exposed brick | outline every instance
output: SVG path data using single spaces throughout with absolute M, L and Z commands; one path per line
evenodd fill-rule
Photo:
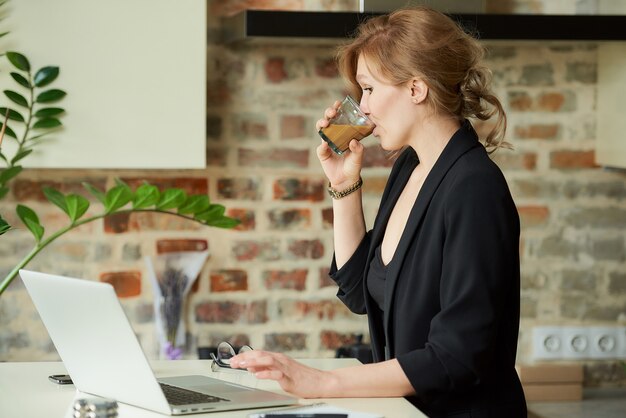
M 207 107 L 220 107 L 231 102 L 231 91 L 228 86 L 224 79 L 217 79 L 215 80 L 207 80 L 206 93 Z
M 542 206 L 519 206 L 518 211 L 520 216 L 522 227 L 534 227 L 544 225 L 547 223 L 549 216 L 549 211 L 548 207 Z
M 585 270 L 582 271 L 578 270 L 563 269 L 560 289 L 567 291 L 572 291 L 570 290 L 592 293 L 596 290 L 597 280 L 598 280 L 597 275 L 593 272 Z
M 377 144 L 377 145 L 366 147 L 364 152 L 362 164 L 364 168 L 381 167 L 392 167 L 396 159 L 399 154 L 397 154 L 392 158 L 392 154 L 382 148 Z
M 273 239 L 268 239 L 266 240 L 260 240 L 256 241 L 252 240 L 236 242 L 233 248 L 234 257 L 239 261 L 243 261 L 258 260 L 271 261 L 280 259 L 280 241 Z
M 326 185 L 324 180 L 316 180 L 288 178 L 286 179 L 280 179 L 275 181 L 273 188 L 275 200 L 300 201 L 311 201 L 315 202 L 324 200 Z
M 200 251 L 204 251 L 208 249 L 208 241 L 200 239 L 161 239 L 156 242 L 156 246 L 157 254 L 161 254 L 175 252 L 183 252 Z
M 268 216 L 270 223 L 270 228 L 277 230 L 289 230 L 309 228 L 311 224 L 311 213 L 310 209 L 275 209 L 268 212 Z
M 498 164 L 498 166 L 505 170 L 533 170 L 536 168 L 537 154 L 531 152 L 521 153 L 504 150 L 501 150 L 492 155 L 493 160 Z
M 593 168 L 598 167 L 595 162 L 595 151 L 561 150 L 563 151 L 554 151 L 550 153 L 550 167 L 558 169 L 570 169 Z
M 254 210 L 237 208 L 231 208 L 226 211 L 226 215 L 232 218 L 239 220 L 241 223 L 232 229 L 242 231 L 250 231 L 256 229 L 256 223 L 255 214 Z
M 263 10 L 267 9 L 272 10 L 296 10 L 300 11 L 304 9 L 303 0 L 282 0 L 278 2 L 265 0 L 251 0 L 241 1 L 237 0 L 233 1 L 221 1 L 212 1 L 208 3 L 210 12 L 209 16 L 232 16 L 244 10 L 249 9 Z
M 308 167 L 309 161 L 309 150 L 286 149 L 282 148 L 262 149 L 246 149 L 242 148 L 238 150 L 238 165 L 242 167 L 255 167 L 278 168 L 304 168 Z
M 287 72 L 285 68 L 285 59 L 281 57 L 271 57 L 267 59 L 264 67 L 267 80 L 272 83 L 280 83 L 288 78 Z
M 218 148 L 213 148 L 207 147 L 206 152 L 206 165 L 209 167 L 226 167 L 227 163 L 228 153 L 228 149 Z
M 207 227 L 194 221 L 171 215 L 154 212 L 133 212 L 130 216 L 128 229 L 131 231 L 196 231 Z
M 301 258 L 318 259 L 324 256 L 324 247 L 322 242 L 317 239 L 313 240 L 291 240 L 288 245 L 288 253 L 293 257 L 301 259 Z
M 323 228 L 327 229 L 331 229 L 333 228 L 334 220 L 334 216 L 333 209 L 331 206 L 330 208 L 326 208 L 322 209 L 322 224 Z
M 522 272 L 521 277 L 521 286 L 522 290 L 545 290 L 546 286 L 547 278 L 545 274 L 541 272 L 537 272 L 529 273 Z
M 530 125 L 520 126 L 516 126 L 514 131 L 516 138 L 527 139 L 559 139 L 561 131 L 561 126 L 558 124 L 532 124 Z
M 362 187 L 364 195 L 369 195 L 374 196 L 379 199 L 382 195 L 386 186 L 388 179 L 387 177 L 368 177 L 363 179 L 363 187 Z
M 623 384 L 626 380 L 626 369 L 624 366 L 623 361 L 607 360 L 603 361 L 599 360 L 595 360 L 584 365 L 584 372 L 583 387 L 600 387 L 602 386 L 609 387 L 609 385 L 613 387 L 623 386 Z
M 208 182 L 207 178 L 189 177 L 174 177 L 170 178 L 156 177 L 123 177 L 122 180 L 128 184 L 134 190 L 145 182 L 147 182 L 158 187 L 162 191 L 168 188 L 180 188 L 190 195 L 195 194 L 208 194 Z
M 570 106 L 566 107 L 568 103 L 564 94 L 562 93 L 553 92 L 549 93 L 545 93 L 539 96 L 537 100 L 537 107 L 539 111 L 556 112 L 566 110 L 571 110 L 571 102 L 569 102 Z
M 294 332 L 290 333 L 273 333 L 265 335 L 265 342 L 264 349 L 270 351 L 282 352 L 287 351 L 303 350 L 307 348 L 306 342 L 308 337 L 307 333 L 301 333 Z
M 256 301 L 249 303 L 241 303 L 227 301 L 223 302 L 205 302 L 197 304 L 195 310 L 196 321 L 202 323 L 245 323 L 254 324 L 267 322 L 267 305 L 266 301 Z
M 210 286 L 211 292 L 243 291 L 248 290 L 248 276 L 246 270 L 236 269 L 225 269 L 219 270 L 210 273 Z
M 578 227 L 582 227 L 589 226 L 597 228 L 609 228 L 615 230 L 619 228 L 626 228 L 626 209 L 618 207 L 586 208 L 576 207 L 566 211 L 563 217 L 568 224 Z
M 522 296 L 520 299 L 520 316 L 523 318 L 537 318 L 537 300 L 532 296 Z
M 331 321 L 340 316 L 345 318 L 349 318 L 353 315 L 343 303 L 336 298 L 329 300 L 306 301 L 304 300 L 280 300 L 278 304 L 278 310 L 280 317 L 287 318 L 294 320 L 299 320 L 312 317 L 317 320 L 327 320 Z
M 595 182 L 587 183 L 582 183 L 574 181 L 568 181 L 563 184 L 563 195 L 571 199 L 582 197 L 605 197 L 611 199 L 621 200 L 626 198 L 626 182 L 622 181 Z
M 104 221 L 104 229 L 106 233 L 115 233 L 113 234 L 128 232 L 129 230 L 130 213 L 117 213 L 105 217 L 103 223 Z
M 329 276 L 329 272 L 330 268 L 328 267 L 323 267 L 319 268 L 319 288 L 330 287 L 337 287 L 337 285 Z
M 531 97 L 528 93 L 522 92 L 508 92 L 508 103 L 510 108 L 515 111 L 526 111 L 531 110 L 533 105 L 533 101 Z
M 296 269 L 291 271 L 279 270 L 271 270 L 263 272 L 263 280 L 266 288 L 270 290 L 281 289 L 289 289 L 301 291 L 305 289 L 308 270 L 304 269 Z
M 138 296 L 141 294 L 141 272 L 137 271 L 121 271 L 117 272 L 108 272 L 100 274 L 100 281 L 108 283 L 113 286 L 118 297 L 123 298 Z
M 206 115 L 206 135 L 209 139 L 214 141 L 219 140 L 222 136 L 223 127 L 222 124 L 222 118 L 217 115 Z
M 91 201 L 97 201 L 97 199 L 86 190 L 82 185 L 83 182 L 87 182 L 100 190 L 104 191 L 106 187 L 106 178 L 93 178 L 88 177 L 84 178 L 65 178 L 61 181 L 41 180 L 33 180 L 18 178 L 14 180 L 10 183 L 13 191 L 13 195 L 17 201 L 24 201 L 33 200 L 47 203 L 47 199 L 43 193 L 43 187 L 51 187 L 58 190 L 64 194 L 74 193 L 85 197 Z
M 125 243 L 122 248 L 122 260 L 127 261 L 134 261 L 142 259 L 142 254 L 141 245 L 137 244 Z
M 574 243 L 565 239 L 559 235 L 552 235 L 543 239 L 536 253 L 537 257 L 559 257 L 573 260 L 577 259 L 580 248 Z
M 280 139 L 285 139 L 304 138 L 302 137 L 310 136 L 307 127 L 307 118 L 301 115 L 283 115 L 280 120 Z
M 589 254 L 596 260 L 616 261 L 621 262 L 626 261 L 626 251 L 623 237 L 615 237 L 617 238 L 598 239 L 593 241 L 589 250 Z
M 240 140 L 251 139 L 260 139 L 265 140 L 269 139 L 267 121 L 267 116 L 263 114 L 240 114 L 233 117 L 233 133 L 236 138 Z
M 617 293 L 618 294 L 626 294 L 626 273 L 618 272 L 611 272 L 609 275 L 609 284 L 608 288 L 610 293 L 613 294 Z
M 320 334 L 320 339 L 321 345 L 324 349 L 331 350 L 335 350 L 343 346 L 355 344 L 357 341 L 357 334 L 353 333 L 340 333 L 336 331 L 328 330 L 323 330 Z
M 572 63 L 567 63 L 566 67 L 566 71 L 565 80 L 569 82 L 578 82 L 586 84 L 595 84 L 597 81 L 597 66 L 595 63 L 579 62 L 574 62 Z
M 315 64 L 315 72 L 317 76 L 324 78 L 337 78 L 339 75 L 339 73 L 336 61 L 334 58 L 327 58 L 321 59 L 317 58 Z
M 558 192 L 558 184 L 552 182 L 544 181 L 534 178 L 530 180 L 517 179 L 512 182 L 512 190 L 515 196 L 529 198 L 554 198 Z
M 527 65 L 522 67 L 522 72 L 519 83 L 523 85 L 534 86 L 549 86 L 554 84 L 553 73 L 554 73 L 552 65 L 549 63 L 544 64 L 537 64 Z
M 217 191 L 220 198 L 225 199 L 248 200 L 262 200 L 261 182 L 259 179 L 251 178 L 223 178 L 217 180 Z

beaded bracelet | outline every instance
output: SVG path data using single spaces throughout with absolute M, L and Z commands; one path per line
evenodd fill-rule
M 363 181 L 361 176 L 358 181 L 346 189 L 341 191 L 338 191 L 331 187 L 330 181 L 327 189 L 330 196 L 334 199 L 340 199 L 347 196 L 361 188 Z

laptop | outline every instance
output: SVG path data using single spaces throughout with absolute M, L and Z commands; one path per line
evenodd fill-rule
M 181 376 L 156 379 L 154 374 L 124 313 L 112 286 L 108 284 L 24 270 L 20 270 L 20 275 L 64 364 L 76 387 L 80 391 L 168 415 L 180 415 L 289 405 L 297 403 L 297 399 L 293 397 L 239 385 L 200 375 Z

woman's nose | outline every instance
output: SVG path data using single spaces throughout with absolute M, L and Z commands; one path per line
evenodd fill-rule
M 359 106 L 362 112 L 369 116 L 370 113 L 369 108 L 367 102 L 366 94 L 363 94 L 360 101 Z

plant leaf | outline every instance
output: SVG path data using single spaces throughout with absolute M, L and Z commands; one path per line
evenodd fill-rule
M 42 68 L 35 74 L 34 78 L 34 82 L 35 86 L 39 87 L 43 87 L 49 84 L 57 78 L 59 74 L 59 67 L 53 66 L 47 66 Z
M 139 209 L 154 206 L 159 202 L 160 198 L 160 193 L 158 187 L 148 184 L 144 184 L 139 186 L 135 192 L 135 196 L 133 200 L 133 209 Z
M 32 233 L 35 237 L 38 242 L 40 241 L 43 236 L 44 232 L 44 228 L 40 224 L 39 220 L 36 214 L 33 210 L 26 206 L 18 204 L 16 211 L 18 215 L 22 221 Z
M 14 165 L 22 159 L 29 155 L 34 150 L 30 149 L 23 149 L 22 151 L 14 156 L 11 161 L 11 165 Z
M 206 211 L 209 207 L 210 203 L 209 199 L 207 195 L 193 195 L 188 197 L 184 204 L 178 208 L 178 214 L 194 214 Z
M 43 92 L 38 95 L 36 99 L 36 103 L 48 103 L 57 101 L 61 99 L 66 96 L 66 92 L 62 90 L 56 89 L 52 89 Z
M 11 32 L 2 32 L 4 33 L 0 33 L 0 38 L 5 36 L 6 35 L 10 33 Z M 2 4 L 4 4 L 3 2 Z
M 215 204 L 211 204 L 209 208 L 201 213 L 197 213 L 194 217 L 199 220 L 206 222 L 218 219 L 224 216 L 225 211 L 225 207 L 223 205 Z
M 72 223 L 73 223 L 85 214 L 89 207 L 89 201 L 85 197 L 75 194 L 71 194 L 65 197 L 65 202 L 68 210 L 68 214 L 70 218 Z
M 21 54 L 16 52 L 11 51 L 6 53 L 7 58 L 14 66 L 20 70 L 25 71 L 30 71 L 30 64 L 28 60 L 25 56 Z
M 7 187 L 4 186 L 0 187 L 0 199 L 4 198 L 4 195 L 5 197 L 9 190 L 9 188 Z
M 157 205 L 157 209 L 162 210 L 167 210 L 179 207 L 180 205 L 184 204 L 187 198 L 185 191 L 181 189 L 172 188 L 166 190 L 161 196 L 159 203 Z
M 87 190 L 103 204 L 105 204 L 106 197 L 104 192 L 101 191 L 89 183 L 87 182 L 82 182 L 83 187 Z
M 37 121 L 32 127 L 34 129 L 46 129 L 55 128 L 63 125 L 62 124 L 61 121 L 55 118 L 45 118 Z
M 44 108 L 40 109 L 36 112 L 35 112 L 34 116 L 38 118 L 46 118 L 58 115 L 66 111 L 62 108 L 48 107 L 50 108 Z
M 0 235 L 1 235 L 8 231 L 11 227 L 0 215 Z
M 22 170 L 22 166 L 13 166 L 8 168 L 1 171 L 0 174 L 0 184 L 5 184 L 10 180 L 19 174 Z
M 51 187 L 46 187 L 42 188 L 44 194 L 47 199 L 58 207 L 64 212 L 69 215 L 68 208 L 66 202 L 66 197 L 59 191 Z
M 107 214 L 113 212 L 122 207 L 132 200 L 133 194 L 129 187 L 125 185 L 119 185 L 112 188 L 106 193 L 105 202 L 105 211 Z
M 8 112 L 9 112 L 8 117 L 9 119 L 14 120 L 21 122 L 25 122 L 25 120 L 22 115 L 18 112 L 12 109 L 4 107 L 0 107 L 0 114 L 4 116 L 5 115 L 6 115 L 8 109 Z
M 10 100 L 19 105 L 25 107 L 29 107 L 28 101 L 27 101 L 25 97 L 24 97 L 18 93 L 10 90 L 4 90 L 4 92 L 5 96 L 9 98 Z
M 11 76 L 17 83 L 26 88 L 31 88 L 31 85 L 29 81 L 25 77 L 20 74 L 15 72 L 11 72 L 10 74 Z
M 224 216 L 217 219 L 206 222 L 206 225 L 216 227 L 227 229 L 233 228 L 234 227 L 240 224 L 240 221 L 236 219 L 225 216 Z
M 5 130 L 5 134 L 13 138 L 17 139 L 17 137 L 15 133 L 7 124 Z M 0 128 L 1 130 L 4 125 L 1 121 L 0 123 Z
M 7 128 L 6 126 L 4 133 L 12 138 L 13 138 L 17 139 L 17 135 L 15 135 L 15 132 L 7 124 Z M 0 128 L 1 130 L 4 125 L 4 123 L 0 122 Z

